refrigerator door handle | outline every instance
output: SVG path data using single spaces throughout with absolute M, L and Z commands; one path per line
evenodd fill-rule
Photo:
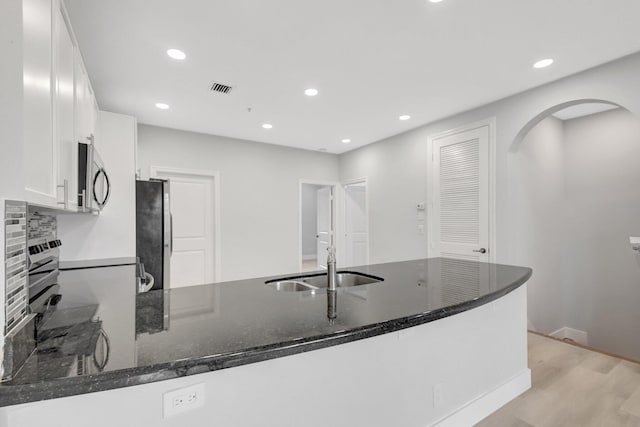
M 171 213 L 170 214 L 169 218 L 170 222 L 170 232 L 169 241 L 170 253 L 170 257 L 173 253 L 173 217 Z

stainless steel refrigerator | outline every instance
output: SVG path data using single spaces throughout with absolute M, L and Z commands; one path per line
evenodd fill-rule
M 170 210 L 170 201 L 169 180 L 152 179 L 148 181 L 136 180 L 136 252 L 139 259 L 139 267 L 143 282 L 138 291 L 145 292 L 151 290 L 168 290 L 170 286 L 170 260 L 172 252 L 172 220 Z

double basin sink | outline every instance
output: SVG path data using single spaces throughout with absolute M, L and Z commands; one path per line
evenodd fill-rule
M 305 275 L 275 279 L 264 282 L 267 286 L 279 291 L 288 292 L 300 292 L 327 288 L 327 273 L 317 273 Z M 337 287 L 348 287 L 364 285 L 380 282 L 384 280 L 382 278 L 361 273 L 351 272 L 346 271 L 337 273 L 337 279 L 336 283 Z

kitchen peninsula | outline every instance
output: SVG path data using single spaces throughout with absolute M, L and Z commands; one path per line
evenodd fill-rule
M 526 282 L 531 275 L 531 269 L 440 258 L 355 267 L 351 271 L 382 278 L 382 282 L 337 289 L 337 319 L 327 319 L 327 291 L 282 292 L 264 285 L 271 277 L 135 294 L 135 274 L 133 265 L 63 272 L 60 279 L 62 299 L 57 309 L 61 323 L 67 312 L 70 320 L 82 307 L 97 306 L 94 318 L 107 338 L 96 363 L 103 368 L 83 371 L 68 362 L 73 342 L 82 341 L 82 334 L 62 333 L 46 352 L 39 348 L 12 382 L 0 385 L 0 425 L 32 425 L 46 417 L 49 425 L 130 425 L 134 416 L 138 425 L 271 425 L 276 426 L 355 425 L 466 425 L 479 420 L 529 387 L 530 379 L 526 353 Z M 163 393 L 195 384 L 203 384 L 202 406 L 181 414 L 163 417 Z

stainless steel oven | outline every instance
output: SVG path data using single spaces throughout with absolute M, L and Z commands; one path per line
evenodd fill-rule
M 112 188 L 111 183 L 103 162 L 91 139 L 92 144 L 78 143 L 78 205 L 79 209 L 89 211 L 101 211 L 107 203 L 111 195 Z
M 59 248 L 61 244 L 60 240 L 44 238 L 33 238 L 28 241 L 29 262 L 28 273 L 28 295 L 30 308 L 32 313 L 46 314 L 58 290 L 59 262 Z

